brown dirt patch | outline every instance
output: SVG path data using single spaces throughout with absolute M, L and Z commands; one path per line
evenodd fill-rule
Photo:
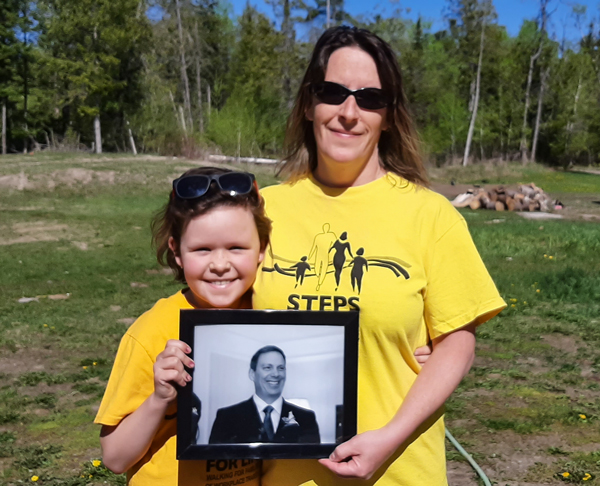
M 5 226 L 0 232 L 3 236 L 0 239 L 0 245 L 8 245 L 29 243 L 45 241 L 58 241 L 65 235 L 69 228 L 67 224 L 62 224 L 39 221 L 37 222 L 25 222 L 15 223 L 9 228 Z
M 479 464 L 491 480 L 496 481 L 500 484 L 504 484 L 516 478 L 524 478 L 530 469 L 537 464 L 551 465 L 558 460 L 550 456 L 546 452 L 549 447 L 566 447 L 567 445 L 558 433 L 553 433 L 525 436 L 517 434 L 512 431 L 495 432 L 488 441 L 479 443 L 478 452 L 486 456 L 485 463 Z M 544 484 L 551 484 L 556 483 L 551 479 L 545 478 Z M 514 483 L 520 485 L 527 484 L 519 481 Z
M 447 475 L 449 486 L 478 486 L 477 475 L 473 469 L 468 463 L 453 461 L 449 461 L 447 464 Z
M 91 169 L 75 168 L 69 168 L 67 169 L 54 171 L 49 174 L 26 175 L 24 171 L 17 174 L 8 175 L 0 177 L 0 189 L 5 189 L 21 191 L 45 188 L 51 190 L 59 186 L 65 186 L 69 187 L 94 184 L 103 185 L 111 185 L 115 184 L 116 171 L 99 171 Z
M 46 349 L 37 349 L 35 353 L 22 347 L 15 352 L 9 354 L 5 352 L 0 359 L 0 373 L 16 376 L 26 372 L 37 371 L 48 371 L 51 366 L 51 361 L 55 358 L 60 359 L 60 355 L 55 355 L 55 353 Z
M 575 354 L 578 352 L 579 348 L 583 346 L 583 343 L 578 339 L 572 336 L 565 335 L 559 334 L 550 334 L 548 335 L 542 335 L 541 340 L 553 348 L 561 351 L 566 353 Z
M 34 221 L 30 222 L 19 222 L 8 225 L 0 225 L 0 246 L 42 242 L 54 242 L 62 240 L 70 240 L 72 247 L 77 248 L 83 251 L 88 249 L 88 246 L 92 243 L 99 243 L 96 239 L 92 238 L 93 232 L 91 227 L 82 226 L 74 227 L 54 221 Z

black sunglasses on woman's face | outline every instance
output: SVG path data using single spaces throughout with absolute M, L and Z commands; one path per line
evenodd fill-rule
M 312 94 L 322 103 L 333 105 L 340 105 L 350 96 L 354 96 L 357 104 L 360 108 L 368 110 L 375 110 L 384 108 L 391 104 L 391 97 L 386 94 L 382 89 L 368 87 L 355 90 L 351 90 L 339 84 L 326 81 L 312 85 Z

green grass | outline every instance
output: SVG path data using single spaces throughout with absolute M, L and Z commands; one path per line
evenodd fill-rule
M 433 181 L 450 183 L 451 179 L 460 184 L 498 184 L 509 185 L 534 183 L 549 193 L 565 193 L 600 194 L 600 176 L 581 172 L 567 172 L 560 169 L 551 170 L 539 165 L 523 166 L 518 163 L 503 163 L 501 164 L 478 164 L 465 167 L 459 166 L 440 168 L 431 168 L 430 175 Z
M 28 190 L 0 190 L 1 236 L 4 240 L 22 237 L 18 225 L 53 227 L 46 231 L 52 240 L 0 246 L 0 362 L 3 372 L 0 376 L 0 485 L 27 482 L 36 474 L 43 485 L 124 484 L 124 480 L 89 462 L 99 457 L 98 428 L 91 423 L 110 372 L 118 343 L 127 326 L 125 319 L 138 317 L 158 299 L 176 291 L 180 287 L 158 269 L 150 244 L 149 220 L 165 201 L 173 178 L 195 163 L 186 160 L 79 156 L 51 154 L 30 157 L 14 156 L 0 159 L 1 175 L 24 173 L 38 187 Z M 517 482 L 533 479 L 557 485 L 564 480 L 555 475 L 568 470 L 573 481 L 591 485 L 600 471 L 599 458 L 579 448 L 600 442 L 600 224 L 571 221 L 546 221 L 542 224 L 505 213 L 500 224 L 488 224 L 499 215 L 493 212 L 465 210 L 465 215 L 476 243 L 509 308 L 478 330 L 478 356 L 475 366 L 447 404 L 447 420 L 452 432 L 482 464 L 493 460 L 493 443 L 509 432 L 531 439 L 559 429 L 564 442 L 545 446 L 540 453 L 552 459 L 551 465 L 535 466 Z M 600 177 L 509 165 L 435 170 L 434 179 L 471 183 L 486 181 L 493 183 L 534 182 L 548 191 L 600 194 Z M 114 183 L 106 183 L 95 173 L 90 183 L 46 185 L 48 181 L 72 167 L 104 173 L 114 171 Z M 276 181 L 270 169 L 259 169 L 258 180 L 263 187 Z M 52 300 L 46 296 L 69 293 L 67 300 Z M 21 297 L 37 297 L 39 302 L 17 303 Z M 585 473 L 594 475 L 583 483 Z

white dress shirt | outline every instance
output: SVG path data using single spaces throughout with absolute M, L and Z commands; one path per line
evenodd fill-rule
M 273 425 L 273 429 L 276 433 L 279 424 L 282 410 L 283 400 L 282 396 L 281 396 L 271 404 L 267 403 L 255 394 L 254 393 L 253 399 L 259 413 L 262 422 L 264 423 L 265 415 L 264 409 L 270 404 L 274 409 L 271 413 L 271 418 Z

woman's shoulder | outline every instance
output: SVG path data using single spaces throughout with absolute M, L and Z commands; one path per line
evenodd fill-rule
M 294 182 L 285 181 L 274 184 L 270 186 L 265 187 L 260 190 L 262 196 L 270 198 L 275 197 L 287 194 L 291 191 L 295 191 L 300 190 L 305 186 L 308 179 L 304 178 Z
M 398 189 L 400 193 L 414 200 L 418 207 L 437 212 L 448 213 L 448 215 L 460 217 L 460 215 L 445 196 L 425 186 L 415 183 L 409 181 L 396 174 L 388 173 L 387 177 L 393 187 Z

